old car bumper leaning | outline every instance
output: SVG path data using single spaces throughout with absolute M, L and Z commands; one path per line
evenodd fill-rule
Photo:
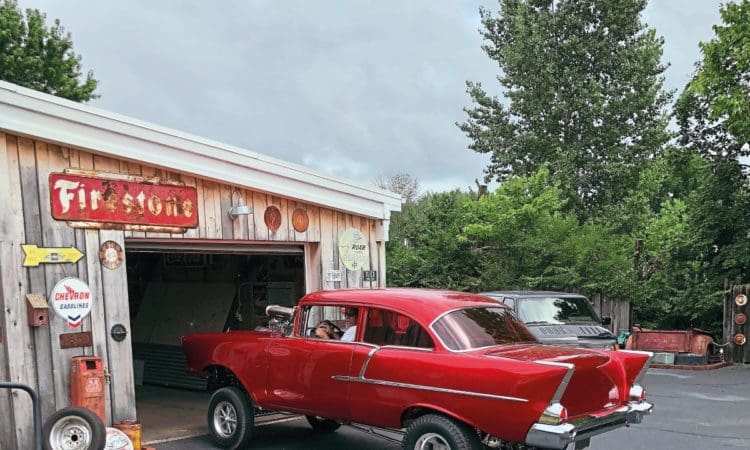
M 602 415 L 593 415 L 556 425 L 536 423 L 532 426 L 526 437 L 526 444 L 535 447 L 551 449 L 564 449 L 571 443 L 584 440 L 596 435 L 633 423 L 640 423 L 643 416 L 651 413 L 653 405 L 645 401 L 633 402 Z

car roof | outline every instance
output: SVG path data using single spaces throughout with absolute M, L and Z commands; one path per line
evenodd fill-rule
M 343 306 L 380 306 L 404 312 L 421 322 L 429 323 L 441 314 L 450 310 L 474 306 L 487 306 L 488 302 L 494 306 L 502 306 L 495 301 L 481 295 L 469 293 L 444 290 L 405 288 L 383 288 L 379 289 L 345 289 L 321 291 L 309 294 L 302 298 L 300 302 L 323 302 L 334 305 L 339 304 Z
M 582 294 L 557 291 L 527 290 L 507 290 L 503 291 L 494 291 L 482 292 L 481 295 L 493 296 L 524 297 L 522 298 L 545 297 L 553 296 L 558 297 L 586 297 Z

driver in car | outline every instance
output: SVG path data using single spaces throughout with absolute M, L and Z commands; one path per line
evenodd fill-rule
M 316 326 L 315 331 L 315 336 L 322 339 L 333 339 L 338 340 L 342 338 L 343 333 L 339 327 L 329 320 L 323 320 Z
M 345 312 L 345 317 L 347 328 L 342 337 L 341 340 L 346 341 L 354 341 L 357 326 L 356 326 L 358 318 L 358 308 L 347 308 Z

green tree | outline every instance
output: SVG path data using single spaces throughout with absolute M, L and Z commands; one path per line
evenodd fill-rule
M 456 238 L 460 233 L 462 224 L 461 216 L 467 202 L 472 200 L 468 194 L 458 191 L 424 195 L 414 202 L 404 204 L 402 212 L 392 215 L 389 243 L 387 243 L 388 279 L 390 285 L 413 287 L 443 288 L 466 291 L 477 289 L 482 272 L 476 255 L 470 251 L 469 244 Z
M 553 180 L 558 180 L 568 203 L 583 218 L 595 215 L 601 206 L 618 203 L 633 187 L 639 170 L 648 159 L 658 155 L 669 138 L 665 108 L 672 95 L 662 90 L 664 66 L 660 63 L 663 41 L 639 20 L 647 0 L 501 0 L 497 18 L 485 9 L 481 10 L 485 52 L 499 64 L 503 98 L 489 95 L 479 83 L 467 82 L 468 90 L 475 107 L 466 110 L 468 120 L 458 125 L 472 141 L 470 148 L 477 152 L 491 154 L 491 163 L 485 171 L 486 179 L 505 179 L 509 174 L 530 175 L 548 162 Z
M 82 81 L 81 57 L 74 53 L 70 34 L 66 33 L 59 20 L 55 20 L 53 26 L 47 27 L 45 23 L 46 15 L 35 9 L 27 9 L 24 17 L 15 0 L 4 0 L 0 6 L 0 79 L 33 89 L 80 102 L 84 102 L 97 97 L 94 93 L 98 82 L 93 77 L 93 72 L 89 71 Z
M 747 156 L 750 151 L 748 144 L 750 140 L 750 60 L 750 1 L 744 0 L 740 3 L 728 3 L 721 8 L 722 25 L 714 26 L 715 38 L 709 42 L 700 44 L 704 59 L 699 64 L 696 72 L 680 98 L 677 109 L 681 127 L 686 144 L 694 143 L 697 149 L 711 159 L 734 159 L 738 156 Z

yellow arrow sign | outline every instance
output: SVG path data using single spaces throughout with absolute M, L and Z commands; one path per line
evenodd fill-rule
M 25 256 L 23 267 L 36 267 L 40 264 L 49 264 L 76 263 L 85 255 L 75 247 L 52 248 L 40 247 L 36 245 L 24 244 L 21 246 Z

